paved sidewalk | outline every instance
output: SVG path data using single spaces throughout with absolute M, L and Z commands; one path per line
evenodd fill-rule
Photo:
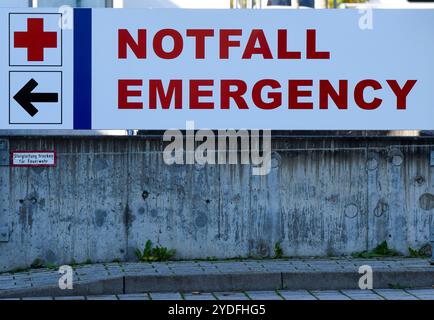
M 200 293 L 182 293 L 178 292 L 160 293 L 123 294 L 113 295 L 85 296 L 44 297 L 12 298 L 3 300 L 139 300 L 143 301 L 148 300 L 207 300 L 221 301 L 234 300 L 331 300 L 434 300 L 434 289 L 388 289 L 366 290 L 356 290 L 339 290 L 317 291 L 300 290 L 292 291 L 286 290 L 264 291 L 230 292 Z
M 225 261 L 191 261 L 148 263 L 115 263 L 86 265 L 74 267 L 73 282 L 74 290 L 60 290 L 58 284 L 60 275 L 57 270 L 39 269 L 16 273 L 0 273 L 0 298 L 55 296 L 83 296 L 113 295 L 134 294 L 146 292 L 162 293 L 173 292 L 232 292 L 239 297 L 239 292 L 252 292 L 252 298 L 263 297 L 265 291 L 282 290 L 281 297 L 298 295 L 299 290 L 309 290 L 309 296 L 320 299 L 326 299 L 330 294 L 323 290 L 347 290 L 340 293 L 347 297 L 358 296 L 363 298 L 372 296 L 363 291 L 357 290 L 360 277 L 359 266 L 368 265 L 373 268 L 374 288 L 431 288 L 434 284 L 434 266 L 429 265 L 429 261 L 424 259 L 353 259 L 344 258 L 340 259 L 300 259 Z M 386 299 L 396 296 L 398 291 L 386 291 L 374 293 Z M 186 299 L 191 298 L 187 294 Z M 224 299 L 224 295 L 219 295 Z

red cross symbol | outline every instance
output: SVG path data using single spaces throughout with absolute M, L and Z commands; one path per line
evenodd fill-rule
M 57 48 L 57 32 L 44 32 L 44 22 L 43 18 L 27 18 L 27 31 L 23 32 L 14 32 L 14 48 L 27 48 L 27 61 L 44 61 L 44 48 Z

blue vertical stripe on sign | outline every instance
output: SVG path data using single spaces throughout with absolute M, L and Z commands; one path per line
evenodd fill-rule
M 74 99 L 73 122 L 74 129 L 92 129 L 92 112 L 91 108 L 92 100 L 92 9 L 84 8 L 74 9 L 74 64 Z

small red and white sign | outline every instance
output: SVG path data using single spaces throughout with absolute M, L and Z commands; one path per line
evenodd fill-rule
M 11 166 L 20 167 L 51 167 L 56 166 L 56 151 L 47 151 L 34 150 L 30 151 L 11 151 Z
M 10 66 L 28 66 L 32 65 L 45 66 L 62 66 L 62 31 L 59 25 L 61 17 L 61 13 L 11 13 L 9 16 L 9 33 L 10 45 L 9 62 Z

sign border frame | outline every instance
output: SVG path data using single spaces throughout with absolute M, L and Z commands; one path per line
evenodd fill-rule
M 64 28 L 60 27 L 60 64 L 33 64 L 15 65 L 11 64 L 11 39 L 10 35 L 11 31 L 11 15 L 15 14 L 18 15 L 60 15 L 60 21 L 63 22 L 63 12 L 36 12 L 30 11 L 28 12 L 8 12 L 8 40 L 9 44 L 8 51 L 8 60 L 9 68 L 14 67 L 63 67 L 63 29 Z
M 11 150 L 10 153 L 10 167 L 57 167 L 57 154 L 56 150 Z M 53 153 L 54 155 L 54 163 L 53 165 L 49 164 L 37 164 L 33 165 L 29 164 L 14 164 L 13 161 L 13 155 L 16 153 Z

